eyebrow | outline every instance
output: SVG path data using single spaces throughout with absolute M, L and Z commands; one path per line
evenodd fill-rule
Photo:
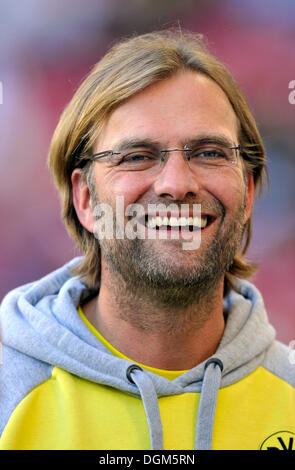
M 121 152 L 125 150 L 137 148 L 145 148 L 153 150 L 160 150 L 163 148 L 162 144 L 158 141 L 153 139 L 147 138 L 142 138 L 132 137 L 134 138 L 125 139 L 117 143 L 113 149 L 117 152 Z M 209 143 L 222 144 L 228 146 L 232 146 L 236 145 L 226 136 L 222 134 L 212 134 L 202 134 L 193 138 L 184 140 L 181 142 L 182 147 L 194 147 L 201 144 Z
M 131 139 L 126 139 L 121 141 L 115 146 L 115 150 L 119 152 L 121 152 L 128 149 L 139 148 L 146 148 L 150 149 L 159 150 L 161 146 L 160 142 L 147 138 L 129 138 Z
M 201 144 L 205 144 L 209 143 L 214 144 L 220 144 L 231 147 L 237 145 L 226 136 L 222 134 L 202 134 L 188 141 L 187 140 L 185 146 L 190 147 L 194 147 Z

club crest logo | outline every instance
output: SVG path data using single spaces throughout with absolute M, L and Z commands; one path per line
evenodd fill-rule
M 260 450 L 279 450 L 288 451 L 295 450 L 295 433 L 288 431 L 279 431 L 267 437 L 263 442 L 260 447 Z

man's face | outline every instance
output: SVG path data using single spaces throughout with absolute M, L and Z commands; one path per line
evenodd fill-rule
M 189 204 L 190 209 L 195 204 L 201 204 L 202 212 L 210 215 L 210 224 L 201 231 L 201 245 L 195 250 L 183 250 L 182 240 L 161 239 L 101 240 L 102 264 L 106 263 L 109 268 L 120 271 L 123 277 L 160 286 L 207 283 L 210 278 L 221 277 L 228 268 L 240 244 L 243 226 L 250 214 L 253 196 L 253 186 L 250 182 L 246 184 L 241 161 L 235 166 L 231 166 L 216 170 L 210 169 L 193 172 L 183 157 L 182 152 L 172 152 L 163 168 L 155 174 L 142 171 L 117 171 L 101 162 L 93 163 L 93 177 L 97 200 L 112 205 L 115 213 L 116 196 L 123 196 L 125 207 L 131 204 L 140 204 L 147 210 L 149 204 L 163 203 L 167 206 L 172 203 Z M 184 143 L 192 141 L 202 135 L 221 135 L 229 141 L 238 144 L 238 126 L 236 117 L 226 95 L 213 81 L 201 74 L 186 71 L 151 86 L 127 100 L 113 112 L 94 149 L 94 153 L 117 148 L 125 140 L 150 140 L 161 143 L 163 149 L 183 149 Z

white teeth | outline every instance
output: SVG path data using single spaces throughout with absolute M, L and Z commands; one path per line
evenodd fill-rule
M 185 217 L 180 217 L 179 221 L 179 225 L 182 226 L 186 226 L 188 221 L 187 222 L 187 218 Z
M 153 219 L 149 219 L 147 225 L 149 228 L 153 228 L 157 225 L 156 218 L 151 218 Z
M 156 225 L 161 226 L 162 224 L 162 217 L 157 216 L 155 219 L 156 219 Z
M 207 225 L 207 217 L 194 217 L 193 222 L 194 225 L 203 228 Z
M 179 219 L 175 217 L 170 217 L 169 224 L 171 226 L 177 226 L 181 225 L 179 223 Z
M 200 223 L 201 228 L 202 228 L 206 227 L 207 223 L 208 222 L 207 217 L 202 217 L 199 219 L 198 217 L 198 219 Z
M 148 219 L 147 226 L 150 228 L 154 228 L 157 226 L 159 227 L 164 226 L 179 227 L 192 226 L 200 228 L 206 227 L 208 221 L 206 216 L 200 217 L 194 216 L 196 217 L 175 217 L 173 216 L 169 218 L 166 216 L 162 217 L 157 215 L 156 217 L 152 217 Z

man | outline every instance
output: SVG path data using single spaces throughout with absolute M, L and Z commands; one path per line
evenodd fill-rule
M 295 368 L 288 360 L 289 350 L 276 341 L 273 327 L 269 324 L 260 293 L 248 280 L 256 268 L 243 258 L 251 237 L 251 216 L 255 192 L 261 190 L 266 169 L 263 145 L 254 120 L 237 85 L 227 70 L 207 51 L 198 36 L 166 31 L 134 37 L 118 44 L 95 66 L 63 113 L 52 140 L 49 164 L 61 198 L 62 216 L 68 230 L 84 254 L 40 280 L 16 289 L 7 295 L 1 306 L 3 341 L 3 363 L 1 367 L 1 449 L 243 449 L 292 448 L 295 434 Z

